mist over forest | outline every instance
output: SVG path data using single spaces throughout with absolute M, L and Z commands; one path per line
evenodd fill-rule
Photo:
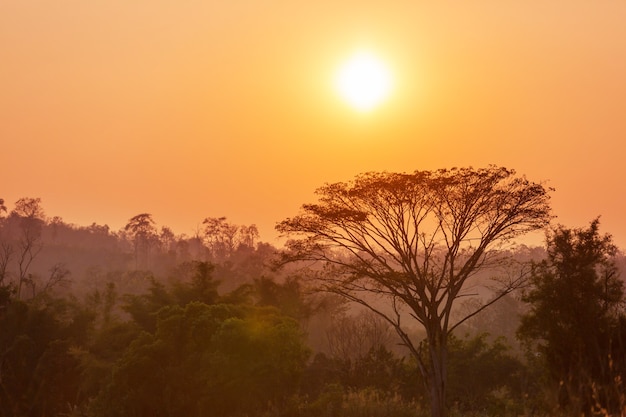
M 626 417 L 626 203 L 624 191 L 626 139 L 626 2 L 577 0 L 526 2 L 510 0 L 420 2 L 239 0 L 235 1 L 0 0 L 0 360 L 0 417 Z
M 380 416 L 423 416 L 436 414 L 425 377 L 402 336 L 384 314 L 398 314 L 398 322 L 412 319 L 411 310 L 390 310 L 380 292 L 363 295 L 363 303 L 355 303 L 315 284 L 319 276 L 333 272 L 315 263 L 283 262 L 288 247 L 278 248 L 264 242 L 254 225 L 234 225 L 225 217 L 204 219 L 195 236 L 179 235 L 147 213 L 136 214 L 118 231 L 107 226 L 66 224 L 60 216 L 49 217 L 39 198 L 21 198 L 13 205 L 0 201 L 0 416 Z M 625 338 L 622 280 L 626 257 L 611 244 L 610 235 L 599 233 L 596 219 L 585 229 L 553 228 L 546 248 L 511 244 L 497 249 L 497 255 L 508 262 L 472 274 L 465 286 L 468 290 L 458 295 L 451 317 L 468 317 L 450 334 L 447 345 L 446 415 L 551 415 L 579 410 L 585 413 L 622 409 L 624 399 L 620 378 L 624 371 Z M 605 317 L 586 317 L 559 347 L 548 344 L 555 342 L 533 320 L 540 320 L 542 277 L 552 276 L 559 249 L 574 263 L 582 246 L 600 250 L 601 259 L 586 260 L 588 272 L 605 284 L 596 301 L 590 287 L 578 302 L 585 307 L 599 301 L 601 313 L 613 312 Z M 405 336 L 415 341 L 418 355 L 426 355 L 427 334 L 417 322 L 406 327 Z M 499 295 L 493 283 L 512 273 L 525 275 L 525 282 Z M 591 351 L 568 355 L 571 346 L 591 346 Z M 561 311 L 560 301 L 552 296 L 552 311 Z M 572 385 L 563 390 L 563 373 L 570 376 Z M 570 361 L 585 374 L 576 374 L 565 362 Z M 495 295 L 501 299 L 482 310 Z M 601 298 L 613 291 L 614 298 Z

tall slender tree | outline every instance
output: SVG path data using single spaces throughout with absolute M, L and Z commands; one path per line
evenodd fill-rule
M 16 253 L 18 268 L 17 297 L 19 300 L 22 296 L 22 291 L 24 284 L 33 286 L 33 278 L 30 272 L 31 265 L 43 248 L 42 233 L 42 229 L 46 222 L 45 214 L 41 202 L 41 198 L 22 198 L 15 202 L 14 210 L 11 212 L 11 216 L 19 220 L 19 236 Z
M 143 213 L 132 217 L 123 229 L 129 233 L 134 245 L 135 261 L 135 266 L 137 269 L 141 265 L 148 266 L 150 249 L 157 242 L 157 230 L 151 214 L 147 213 Z M 139 261 L 143 258 L 143 262 Z
M 0 198 L 0 309 L 2 306 L 3 299 L 8 299 L 8 295 L 9 289 L 7 281 L 8 271 L 8 266 L 13 250 L 11 243 L 5 240 L 2 229 L 4 225 L 3 222 L 4 218 L 3 213 L 7 213 L 7 208 L 5 205 L 4 199 Z

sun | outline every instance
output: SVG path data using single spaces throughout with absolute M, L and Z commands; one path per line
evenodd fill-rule
M 382 60 L 370 52 L 366 51 L 358 51 L 349 58 L 339 69 L 336 74 L 335 81 L 335 87 L 342 98 L 351 106 L 358 111 L 363 112 L 369 112 L 388 98 L 392 88 L 392 77 L 388 68 Z

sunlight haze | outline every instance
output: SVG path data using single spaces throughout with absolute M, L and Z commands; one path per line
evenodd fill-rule
M 193 2 L 96 0 L 56 2 L 35 0 L 0 2 L 0 170 L 0 195 L 10 208 L 20 197 L 40 197 L 47 214 L 78 225 L 107 224 L 116 231 L 137 213 L 151 213 L 158 224 L 191 236 L 204 218 L 226 216 L 233 224 L 257 224 L 263 241 L 275 242 L 274 225 L 315 200 L 314 190 L 327 182 L 344 181 L 366 171 L 408 172 L 452 167 L 500 165 L 555 188 L 551 204 L 558 221 L 569 227 L 583 227 L 600 214 L 603 231 L 613 234 L 618 245 L 626 248 L 624 140 L 626 136 L 626 5 L 622 2 L 554 1 L 408 2 L 281 2 L 277 1 Z M 392 71 L 393 93 L 364 117 L 341 100 L 328 78 L 364 44 Z

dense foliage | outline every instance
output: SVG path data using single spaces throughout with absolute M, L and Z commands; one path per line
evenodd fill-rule
M 163 416 L 248 415 L 254 411 L 260 412 L 270 406 L 279 406 L 294 393 L 309 352 L 302 342 L 301 333 L 296 321 L 271 308 L 258 308 L 220 304 L 211 306 L 193 301 L 183 308 L 178 306 L 167 307 L 159 311 L 155 334 L 143 332 L 131 343 L 113 369 L 109 380 L 96 397 L 92 408 L 96 416 Z
M 621 382 L 626 376 L 624 357 L 626 342 L 624 307 L 624 282 L 619 279 L 615 258 L 617 251 L 609 235 L 600 235 L 599 222 L 595 219 L 587 229 L 556 228 L 548 238 L 548 258 L 534 266 L 532 277 L 533 288 L 523 298 L 531 305 L 531 309 L 523 318 L 519 334 L 528 341 L 536 343 L 532 350 L 538 353 L 556 393 L 560 410 L 573 414 L 591 414 L 595 411 L 606 410 L 612 414 L 621 411 L 625 405 Z
M 306 277 L 288 269 L 277 272 L 269 267 L 276 249 L 258 239 L 254 226 L 234 226 L 222 218 L 205 220 L 205 235 L 176 237 L 166 226 L 159 229 L 148 213 L 129 219 L 129 226 L 119 231 L 95 224 L 83 228 L 46 216 L 39 200 L 23 198 L 11 210 L 0 201 L 0 417 L 87 416 L 178 416 L 182 415 L 339 417 L 392 416 L 423 417 L 429 415 L 428 391 L 414 358 L 400 346 L 392 327 L 378 317 L 329 295 L 310 291 Z M 624 406 L 623 386 L 625 350 L 623 300 L 618 274 L 621 258 L 608 237 L 599 235 L 596 221 L 590 230 L 557 229 L 548 241 L 548 250 L 521 247 L 506 254 L 519 262 L 536 261 L 531 288 L 526 294 L 527 308 L 515 291 L 460 326 L 448 341 L 448 406 L 451 415 L 478 416 L 551 415 L 580 399 L 568 385 L 567 404 L 557 390 L 560 379 L 586 387 L 594 412 L 603 408 L 615 412 Z M 575 297 L 579 334 L 556 334 L 559 323 L 574 319 L 565 313 Z M 527 357 L 512 334 L 522 312 L 528 312 L 523 329 Z M 589 363 L 576 379 L 563 377 L 563 363 Z M 415 327 L 407 333 L 416 343 L 424 338 L 423 330 Z M 576 343 L 580 343 L 579 356 L 562 356 Z M 467 297 L 468 308 L 482 305 L 482 300 Z M 558 294 L 560 300 L 543 295 Z

